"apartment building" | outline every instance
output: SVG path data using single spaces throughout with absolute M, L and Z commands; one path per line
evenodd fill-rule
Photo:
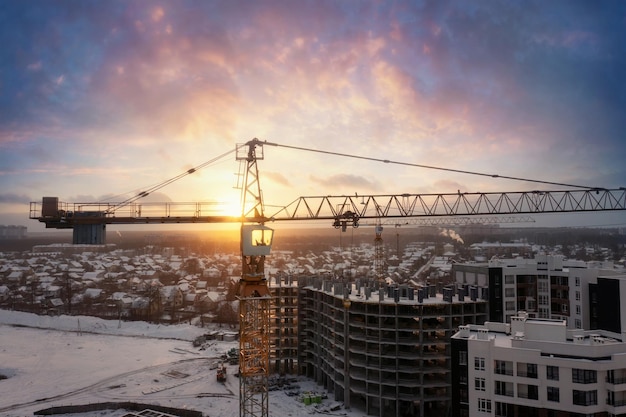
M 530 317 L 564 320 L 571 329 L 593 329 L 599 326 L 597 289 L 598 277 L 608 277 L 623 274 L 625 269 L 617 269 L 610 263 L 586 262 L 574 260 L 566 260 L 563 256 L 549 255 L 538 255 L 533 259 L 518 258 L 514 259 L 494 259 L 484 263 L 455 264 L 452 268 L 452 276 L 457 285 L 466 285 L 489 286 L 489 321 L 498 322 L 508 322 L 519 311 L 526 311 Z
M 488 322 L 483 325 L 464 325 L 451 339 L 452 359 L 452 416 L 493 416 L 506 417 L 515 416 L 560 417 L 583 416 L 606 417 L 626 416 L 626 332 L 617 333 L 604 330 L 585 331 L 567 328 L 565 320 L 531 318 L 523 312 L 511 318 L 510 323 L 500 323 Z M 620 292 L 624 295 L 622 279 Z
M 369 415 L 389 417 L 408 416 L 436 416 L 449 415 L 451 395 L 450 343 L 452 334 L 462 325 L 483 323 L 487 317 L 487 300 L 480 297 L 488 293 L 480 288 L 471 288 L 468 294 L 447 289 L 444 294 L 435 294 L 426 288 L 416 289 L 406 286 L 387 286 L 376 281 L 340 282 L 315 278 L 300 279 L 298 326 L 299 337 L 298 358 L 299 373 L 311 378 L 334 395 L 335 400 L 344 402 L 346 407 L 365 411 Z

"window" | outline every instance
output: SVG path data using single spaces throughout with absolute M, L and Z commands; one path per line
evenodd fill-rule
M 537 368 L 537 364 L 527 363 L 518 363 L 517 366 L 517 376 L 525 377 L 530 378 L 537 378 L 538 376 Z
M 505 291 L 505 297 L 515 297 L 515 289 L 513 288 L 506 288 Z
M 478 411 L 481 412 L 486 412 L 490 413 L 491 411 L 491 400 L 480 398 L 478 400 Z
M 485 369 L 485 358 L 477 357 L 475 357 L 475 370 L 484 371 Z
M 586 406 L 593 405 L 597 405 L 597 390 L 587 391 L 573 390 L 573 404 L 578 405 Z
M 582 324 L 580 319 L 575 319 L 575 327 L 576 329 L 580 329 L 582 328 Z
M 576 315 L 581 315 L 581 306 L 578 304 L 576 304 Z
M 495 381 L 495 387 L 494 391 L 496 395 L 499 395 L 512 397 L 514 396 L 513 387 L 513 382 Z
M 559 379 L 559 368 L 556 366 L 550 366 L 549 364 L 546 368 L 546 376 L 548 380 L 553 380 L 558 381 Z
M 572 371 L 572 381 L 575 383 L 588 384 L 597 382 L 597 371 L 593 370 L 586 370 L 573 368 Z
M 505 306 L 505 310 L 511 311 L 512 309 L 514 312 L 515 308 L 515 302 L 513 301 L 506 301 Z
M 459 398 L 461 403 L 468 403 L 468 390 L 464 388 L 461 388 L 459 391 Z
M 485 391 L 485 378 L 475 378 L 475 390 L 480 391 Z
M 580 291 L 576 290 L 578 291 L 575 291 L 575 299 L 576 301 L 580 301 L 581 296 Z
M 576 287 L 580 287 L 580 277 L 575 277 L 575 285 Z
M 559 396 L 560 398 L 559 388 L 557 387 L 547 387 L 547 400 L 549 401 L 558 402 L 560 401 Z
M 467 365 L 467 351 L 460 351 L 459 354 L 459 365 Z
M 495 405 L 495 415 L 498 417 L 506 417 L 513 416 L 514 414 L 513 406 L 510 404 L 498 402 L 496 400 Z
M 626 383 L 626 369 L 622 368 L 623 369 L 613 370 L 608 370 L 607 373 L 606 377 L 606 381 L 611 384 L 621 384 Z
M 515 283 L 515 279 L 513 275 L 505 275 L 505 284 L 513 284 Z
M 535 400 L 538 400 L 538 386 L 534 385 L 520 384 L 518 384 L 518 398 L 523 398 Z
M 495 360 L 495 368 L 494 372 L 497 374 L 504 375 L 513 375 L 513 363 L 510 361 Z

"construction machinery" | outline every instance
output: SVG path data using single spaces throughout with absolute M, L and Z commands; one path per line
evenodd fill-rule
M 224 364 L 222 364 L 217 368 L 216 375 L 216 379 L 218 382 L 225 383 L 227 374 L 226 372 L 226 368 Z
M 457 218 L 507 216 L 510 222 L 514 217 L 540 213 L 564 213 L 626 210 L 626 190 L 582 187 L 541 181 L 537 182 L 574 188 L 560 191 L 541 191 L 474 193 L 353 195 L 300 197 L 269 216 L 265 217 L 257 161 L 263 159 L 263 146 L 268 145 L 317 152 L 321 151 L 281 145 L 255 139 L 236 147 L 237 158 L 243 168 L 241 174 L 241 216 L 206 216 L 206 207 L 201 203 L 138 204 L 138 201 L 157 188 L 144 191 L 121 203 L 62 203 L 55 197 L 44 197 L 41 203 L 33 201 L 30 205 L 30 218 L 44 223 L 47 228 L 73 229 L 73 242 L 85 244 L 104 243 L 107 224 L 241 223 L 240 235 L 242 271 L 239 292 L 240 347 L 239 351 L 240 381 L 240 417 L 268 417 L 268 404 L 270 295 L 265 276 L 265 259 L 270 253 L 274 231 L 264 224 L 270 221 L 326 220 L 345 231 L 349 227 L 358 227 L 360 221 L 376 220 L 376 238 L 381 250 L 375 258 L 382 262 L 382 219 L 394 220 L 396 225 L 414 220 Z M 355 157 L 334 152 L 323 152 L 338 156 Z M 488 175 L 497 178 L 520 179 L 495 175 Z M 196 172 L 195 168 L 187 171 L 184 175 Z M 413 164 L 402 164 L 428 168 L 434 168 Z M 382 264 L 377 263 L 376 270 L 382 269 Z M 391 163 L 388 159 L 376 161 Z M 466 171 L 448 170 L 465 173 L 471 173 Z

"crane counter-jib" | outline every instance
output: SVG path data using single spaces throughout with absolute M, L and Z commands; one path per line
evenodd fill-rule
M 59 202 L 56 197 L 45 197 L 41 203 L 31 201 L 30 208 L 30 218 L 45 223 L 47 228 L 70 228 L 74 225 L 105 224 L 165 224 L 188 223 L 226 223 L 259 222 L 268 221 L 264 218 L 235 216 L 220 214 L 220 205 L 212 202 L 188 203 L 151 203 L 141 204 L 135 203 L 121 208 L 115 203 L 71 203 Z

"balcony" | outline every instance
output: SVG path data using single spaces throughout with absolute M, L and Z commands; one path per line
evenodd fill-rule
M 511 369 L 497 369 L 493 372 L 496 374 L 500 375 L 504 375 L 513 376 L 513 370 Z

